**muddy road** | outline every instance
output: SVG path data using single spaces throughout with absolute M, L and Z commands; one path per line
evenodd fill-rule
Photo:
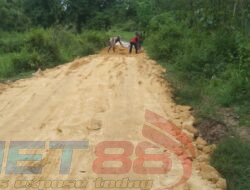
M 98 189 L 162 189 L 174 186 L 186 175 L 186 180 L 180 185 L 171 189 L 182 190 L 206 190 L 225 189 L 225 181 L 219 175 L 217 171 L 208 164 L 209 157 L 214 147 L 208 145 L 202 138 L 195 139 L 194 135 L 198 131 L 193 127 L 194 119 L 191 113 L 191 107 L 176 105 L 172 98 L 171 88 L 162 77 L 164 69 L 148 58 L 145 54 L 133 55 L 128 55 L 126 50 L 121 49 L 116 53 L 107 54 L 105 50 L 98 54 L 78 59 L 70 63 L 35 73 L 32 78 L 20 80 L 8 85 L 0 85 L 0 138 L 3 143 L 1 154 L 3 159 L 0 181 L 1 189 L 59 189 L 85 189 L 89 190 Z M 158 141 L 152 142 L 156 135 L 151 135 L 149 126 L 148 134 L 145 125 L 148 113 L 156 117 L 160 116 L 176 126 L 191 140 L 195 153 L 188 162 L 181 162 L 182 151 L 178 153 L 173 153 L 166 147 L 161 146 Z M 75 148 L 71 158 L 70 150 L 66 150 L 64 156 L 62 148 L 51 149 L 51 141 L 87 143 L 85 147 Z M 142 149 L 148 154 L 157 154 L 156 159 L 140 164 L 138 160 Z M 172 141 L 164 144 L 179 143 L 178 134 L 172 133 Z M 164 153 L 169 155 L 165 165 L 159 161 Z M 191 164 L 191 171 L 185 173 L 183 163 Z M 142 142 L 152 143 L 153 147 L 148 147 L 147 151 L 143 149 Z M 63 157 L 68 168 L 61 174 L 63 161 Z M 37 158 L 26 156 L 20 157 L 18 155 L 28 155 L 37 154 L 41 156 Z M 144 167 L 154 167 L 155 171 L 147 172 Z M 117 155 L 110 158 L 106 154 Z M 163 172 L 158 169 L 168 167 Z M 159 128 L 155 131 L 165 132 Z M 149 125 L 153 127 L 154 122 Z

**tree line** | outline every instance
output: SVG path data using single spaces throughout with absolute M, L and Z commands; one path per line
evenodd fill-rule
M 169 0 L 31 0 L 0 0 L 0 28 L 3 30 L 10 30 L 23 31 L 31 27 L 39 27 L 48 28 L 57 25 L 61 25 L 73 28 L 79 33 L 83 29 L 108 29 L 119 23 L 128 23 L 129 20 L 131 26 L 144 29 L 147 28 L 150 19 L 154 16 L 167 11 L 172 12 L 181 18 L 188 18 L 190 27 L 203 27 L 210 30 L 223 26 L 235 27 L 243 31 L 247 31 L 249 28 L 249 20 L 250 16 L 249 11 L 249 0 L 177 0 L 173 1 Z

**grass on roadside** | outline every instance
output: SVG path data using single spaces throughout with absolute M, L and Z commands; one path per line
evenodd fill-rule
M 52 28 L 50 29 L 32 29 L 26 32 L 22 33 L 1 33 L 0 40 L 0 79 L 1 81 L 23 77 L 28 76 L 27 73 L 31 73 L 39 69 L 44 69 L 53 67 L 70 61 L 79 56 L 86 56 L 95 53 L 107 45 L 108 36 L 105 32 L 97 31 L 85 31 L 80 34 L 76 34 L 72 32 L 62 29 L 58 29 Z
M 244 190 L 249 189 L 250 185 L 250 145 L 249 143 L 239 139 L 240 138 L 232 138 L 232 137 L 224 140 L 219 144 L 213 155 L 211 159 L 211 164 L 226 178 L 228 185 L 228 190 Z

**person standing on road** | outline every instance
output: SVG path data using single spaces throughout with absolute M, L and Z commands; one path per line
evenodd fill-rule
M 115 47 L 118 42 L 119 42 L 122 47 L 123 45 L 121 41 L 121 37 L 119 36 L 115 37 L 110 38 L 109 44 L 109 48 L 108 51 L 109 53 L 112 47 L 113 51 L 114 53 L 115 51 Z
M 136 54 L 138 54 L 139 42 L 140 37 L 139 36 L 137 33 L 136 36 L 131 39 L 130 44 L 130 48 L 129 53 L 132 53 L 133 47 L 134 45 L 136 52 Z

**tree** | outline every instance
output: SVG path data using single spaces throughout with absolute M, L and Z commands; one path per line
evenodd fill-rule
M 14 1 L 7 0 L 9 1 L 4 0 L 0 0 L 0 29 L 9 31 L 10 30 L 22 31 L 28 28 L 30 24 L 30 20 L 23 12 L 23 11 L 18 4 Z
M 27 16 L 32 20 L 32 24 L 36 26 L 49 27 L 53 26 L 53 25 L 61 22 L 63 17 L 64 12 L 64 8 L 61 0 L 31 0 L 33 1 L 27 0 L 22 0 L 22 5 Z

